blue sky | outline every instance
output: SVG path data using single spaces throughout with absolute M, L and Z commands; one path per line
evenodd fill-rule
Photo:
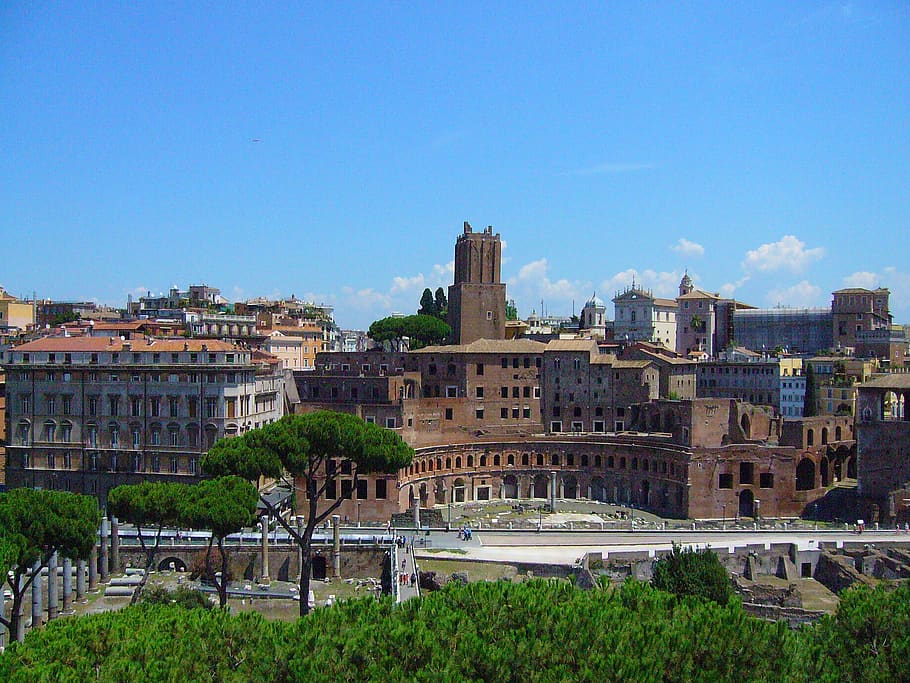
M 423 288 L 450 284 L 454 241 L 466 219 L 478 230 L 492 224 L 505 242 L 503 276 L 522 316 L 543 305 L 552 314 L 577 312 L 593 291 L 607 300 L 634 278 L 660 295 L 672 296 L 686 267 L 698 286 L 757 305 L 828 306 L 832 290 L 847 286 L 890 286 L 896 322 L 910 321 L 910 5 L 901 2 L 769 3 L 292 3 L 37 3 L 8 0 L 0 5 L 0 237 L 5 248 L 0 283 L 14 294 L 124 304 L 128 295 L 206 282 L 232 299 L 294 294 L 333 304 L 342 327 L 362 327 L 393 311 L 414 312 Z

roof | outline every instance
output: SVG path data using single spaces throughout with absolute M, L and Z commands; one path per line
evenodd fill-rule
M 424 347 L 410 352 L 414 354 L 443 354 L 466 353 L 509 353 L 513 354 L 530 353 L 542 353 L 547 345 L 543 343 L 525 339 L 503 340 L 479 339 L 464 345 L 441 345 Z
M 711 293 L 696 289 L 689 293 L 677 297 L 677 300 L 697 299 L 720 299 L 719 294 Z
M 910 373 L 892 373 L 875 378 L 867 382 L 856 385 L 859 389 L 910 389 Z
M 655 306 L 659 306 L 676 308 L 677 304 L 674 299 L 658 298 L 654 298 L 653 301 Z
M 15 352 L 97 352 L 104 351 L 119 352 L 123 351 L 140 352 L 171 352 L 188 351 L 197 352 L 240 351 L 240 347 L 233 344 L 216 340 L 208 340 L 176 338 L 126 341 L 110 337 L 81 337 L 46 337 L 9 349 Z
M 599 353 L 592 356 L 590 360 L 590 364 L 595 365 L 603 364 L 608 365 L 612 365 L 617 361 L 616 356 L 612 354 Z
M 553 340 L 546 344 L 545 352 L 553 351 L 596 351 L 597 345 L 595 341 L 591 339 L 558 339 Z
M 643 369 L 653 364 L 651 360 L 617 360 L 612 364 L 614 369 Z
M 843 288 L 845 289 L 835 290 L 832 294 L 879 294 L 890 293 L 889 288 L 878 288 L 874 290 L 870 290 L 865 288 Z

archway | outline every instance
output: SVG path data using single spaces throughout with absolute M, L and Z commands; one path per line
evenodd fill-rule
M 563 497 L 567 499 L 573 499 L 577 498 L 577 482 L 574 476 L 566 476 L 563 481 Z
M 460 478 L 456 478 L 453 484 L 452 490 L 453 502 L 459 503 L 466 502 L 466 483 L 464 479 Z
M 591 496 L 593 500 L 604 502 L 606 501 L 606 489 L 603 477 L 597 476 L 591 480 Z
M 540 474 L 535 476 L 533 483 L 533 498 L 541 498 L 545 499 L 548 498 L 549 478 L 545 475 Z
M 178 557 L 170 556 L 172 557 L 167 557 L 160 561 L 158 567 L 158 571 L 171 571 L 184 572 L 188 569 L 185 561 Z
M 650 504 L 650 484 L 647 480 L 643 480 L 640 485 L 639 504 L 643 507 L 648 507 Z
M 740 421 L 740 425 L 744 435 L 746 439 L 751 439 L 751 422 L 748 414 L 743 414 Z
M 857 479 L 857 473 L 856 460 L 855 456 L 850 456 L 847 460 L 847 477 L 853 479 Z
M 829 464 L 827 458 L 821 458 L 819 465 L 821 481 L 821 486 L 826 488 L 829 484 Z
M 518 483 L 516 475 L 509 474 L 503 480 L 503 496 L 507 499 L 515 499 L 519 497 L 518 490 Z
M 751 490 L 746 489 L 740 492 L 739 497 L 738 515 L 741 517 L 752 517 L 754 514 L 754 496 Z
M 796 467 L 796 491 L 815 489 L 815 464 L 810 458 L 803 458 Z

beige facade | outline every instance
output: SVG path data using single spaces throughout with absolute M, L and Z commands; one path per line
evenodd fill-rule
M 633 281 L 632 286 L 617 294 L 613 300 L 615 309 L 613 334 L 615 340 L 632 342 L 641 341 L 657 343 L 671 350 L 676 350 L 677 327 L 677 303 L 673 300 L 654 297 L 651 291 L 636 287 Z
M 154 339 L 141 341 L 86 337 L 51 337 L 24 344 L 7 352 L 7 430 L 8 434 L 7 485 L 54 488 L 96 495 L 103 502 L 111 486 L 151 479 L 185 480 L 200 477 L 202 456 L 217 439 L 261 427 L 280 418 L 284 411 L 283 373 L 272 363 L 255 363 L 249 350 L 220 341 Z
M 0 328 L 9 328 L 23 332 L 33 328 L 35 324 L 35 307 L 33 303 L 18 300 L 16 297 L 10 295 L 0 287 Z

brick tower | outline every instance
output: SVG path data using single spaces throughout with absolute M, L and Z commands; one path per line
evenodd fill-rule
M 452 329 L 452 344 L 466 344 L 481 338 L 498 340 L 505 339 L 505 284 L 501 282 L 501 243 L 499 234 L 493 234 L 492 227 L 488 227 L 481 233 L 474 233 L 469 223 L 465 221 L 463 234 L 458 237 L 455 247 L 455 264 L 454 283 L 448 288 L 448 321 Z

